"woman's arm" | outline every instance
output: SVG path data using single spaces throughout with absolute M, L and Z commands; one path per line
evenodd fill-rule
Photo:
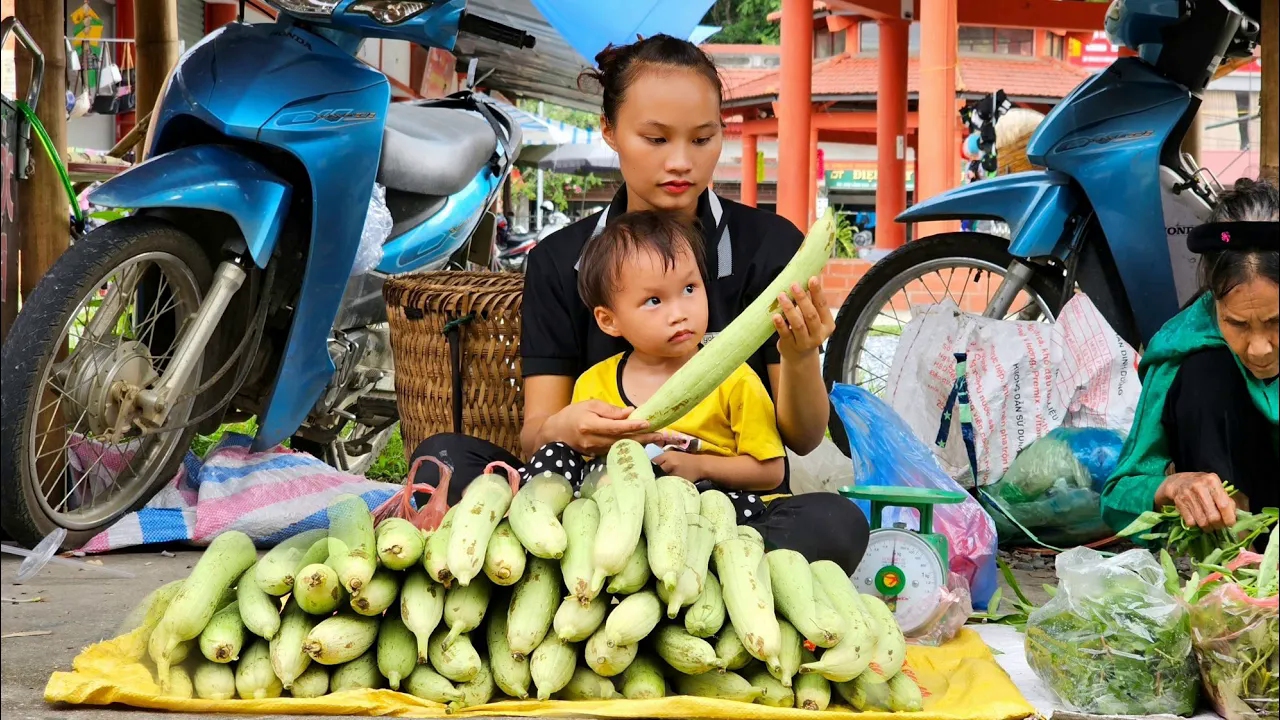
M 570 404 L 574 382 L 573 377 L 546 375 L 528 377 L 524 378 L 524 417 L 521 433 L 521 446 L 524 460 L 529 459 L 536 450 L 554 439 L 549 439 L 545 436 L 544 429 L 548 420 Z
M 819 357 L 819 349 L 834 330 L 834 319 L 827 304 L 820 278 L 810 278 L 808 290 L 795 283 L 790 290 L 790 297 L 785 293 L 779 296 L 779 312 L 772 317 L 779 335 L 778 348 L 781 359 L 780 364 L 768 366 L 769 379 L 774 392 L 779 432 L 786 446 L 802 456 L 810 453 L 822 442 L 829 420 L 830 406 Z
M 748 455 L 729 457 L 695 454 L 676 451 L 670 451 L 660 455 L 654 460 L 667 474 L 677 476 L 695 483 L 701 480 L 708 480 L 730 490 L 765 492 L 778 488 L 784 479 L 785 467 L 784 458 L 780 457 L 762 461 Z

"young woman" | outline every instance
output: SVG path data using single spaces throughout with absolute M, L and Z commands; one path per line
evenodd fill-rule
M 1237 508 L 1257 510 L 1280 505 L 1280 493 L 1273 473 L 1280 462 L 1277 376 L 1280 372 L 1280 216 L 1276 186 L 1244 180 L 1222 198 L 1209 223 L 1194 229 L 1187 240 L 1191 251 L 1201 254 L 1202 296 L 1168 322 L 1152 340 L 1140 366 L 1143 388 L 1133 429 L 1127 439 L 1116 471 L 1104 490 L 1101 502 L 1104 520 L 1119 530 L 1145 511 L 1174 505 L 1188 525 L 1214 530 L 1235 525 Z M 1223 483 L 1233 484 L 1238 493 L 1230 497 Z
M 589 457 L 602 454 L 614 441 L 628 436 L 642 443 L 657 439 L 642 421 L 627 420 L 631 409 L 615 407 L 598 400 L 570 403 L 576 377 L 595 364 L 630 349 L 624 340 L 604 334 L 577 293 L 577 262 L 588 239 L 602 231 L 609 220 L 629 210 L 666 210 L 695 218 L 704 236 L 709 339 L 731 321 L 772 281 L 800 246 L 804 234 L 783 217 L 723 199 L 708 188 L 722 149 L 721 82 L 712 60 L 695 45 L 663 34 L 607 49 L 596 57 L 598 68 L 583 74 L 602 88 L 602 135 L 619 155 L 624 184 L 606 210 L 547 237 L 529 256 L 524 290 L 521 347 L 525 405 L 522 444 L 526 457 L 533 458 L 540 447 L 558 441 Z M 775 403 L 778 429 L 785 445 L 801 455 L 811 452 L 822 441 L 831 411 L 817 353 L 835 327 L 818 278 L 779 299 L 780 313 L 773 318 L 778 335 L 750 358 L 749 364 L 764 381 Z M 776 499 L 764 506 L 755 525 L 770 546 L 800 550 L 809 560 L 832 559 L 852 573 L 865 549 L 868 524 L 854 503 L 822 493 Z M 454 436 L 440 436 L 426 440 L 414 454 L 447 454 L 455 469 L 493 458 L 492 445 Z M 781 485 L 763 496 L 790 492 L 785 477 Z M 737 500 L 759 501 L 755 495 Z

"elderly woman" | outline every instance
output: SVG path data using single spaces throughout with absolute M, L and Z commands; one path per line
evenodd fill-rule
M 1116 471 L 1101 496 L 1103 518 L 1115 529 L 1123 528 L 1144 511 L 1175 505 L 1186 524 L 1213 531 L 1236 524 L 1236 510 L 1277 506 L 1279 485 L 1274 478 L 1278 465 L 1277 385 L 1280 308 L 1280 234 L 1276 187 L 1270 183 L 1243 181 L 1223 196 L 1209 223 L 1192 230 L 1188 248 L 1201 256 L 1202 295 L 1163 327 L 1151 341 L 1139 368 L 1144 383 L 1134 427 L 1126 442 Z M 1231 496 L 1223 485 L 1231 484 L 1237 492 Z

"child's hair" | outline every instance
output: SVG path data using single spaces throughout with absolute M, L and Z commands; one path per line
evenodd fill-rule
M 672 270 L 679 255 L 689 251 L 695 258 L 700 276 L 706 276 L 702 235 L 694 221 L 674 212 L 650 210 L 626 213 L 610 221 L 601 233 L 588 240 L 578 265 L 578 293 L 589 308 L 608 307 L 620 285 L 623 261 L 644 252 L 652 252 L 662 259 L 664 270 Z
M 665 34 L 657 34 L 626 45 L 609 45 L 595 56 L 597 67 L 585 70 L 579 75 L 578 83 L 581 89 L 584 80 L 592 80 L 599 84 L 602 91 L 602 113 L 610 125 L 616 125 L 618 110 L 625 100 L 627 90 L 644 67 L 674 68 L 694 71 L 710 82 L 719 100 L 723 99 L 723 86 L 714 61 L 694 43 Z

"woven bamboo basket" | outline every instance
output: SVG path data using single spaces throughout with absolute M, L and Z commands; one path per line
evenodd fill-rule
M 1039 169 L 1043 169 L 1029 162 L 1026 150 L 1027 144 L 1031 137 L 1032 133 L 1028 133 L 1013 141 L 1006 147 L 998 150 L 997 160 L 998 164 L 997 174 L 1002 175 Z
M 523 402 L 519 352 L 523 275 L 507 273 L 442 271 L 389 279 L 384 288 L 396 373 L 396 392 L 406 452 L 411 453 L 423 439 L 441 432 L 459 432 L 492 442 L 519 457 Z M 456 327 L 460 348 L 461 386 L 461 428 L 455 427 L 455 381 L 448 330 Z

